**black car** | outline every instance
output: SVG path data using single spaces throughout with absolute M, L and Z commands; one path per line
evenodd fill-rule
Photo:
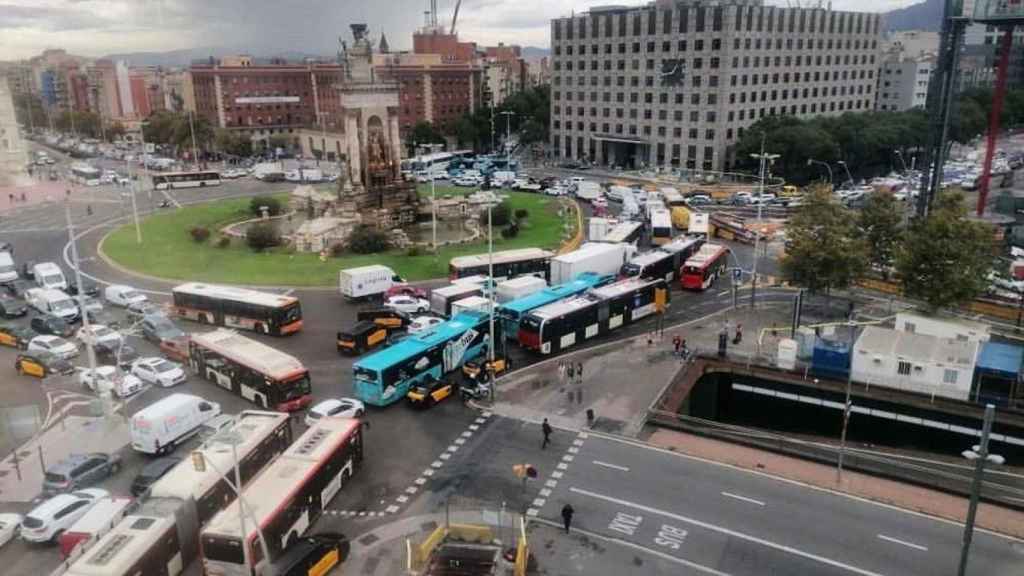
M 32 318 L 30 325 L 33 330 L 40 334 L 45 334 L 58 336 L 67 338 L 73 334 L 73 329 L 66 321 L 59 317 L 48 314 L 45 314 Z
M 0 314 L 5 318 L 14 318 L 23 316 L 27 314 L 28 308 L 26 304 L 23 301 L 8 297 L 0 297 Z
M 277 561 L 273 562 L 273 573 L 282 576 L 307 576 L 311 574 L 326 574 L 334 567 L 343 563 L 349 554 L 350 544 L 347 538 L 338 534 L 319 534 L 300 538 L 287 548 Z
M 45 472 L 43 484 L 43 491 L 47 494 L 53 494 L 72 491 L 96 484 L 110 476 L 114 475 L 121 469 L 121 460 L 119 454 L 98 453 L 73 454 L 51 466 Z
M 146 315 L 141 322 L 141 327 L 144 338 L 158 345 L 166 341 L 175 340 L 186 337 L 188 335 L 182 330 L 171 320 L 165 316 L 161 315 Z
M 124 344 L 119 347 L 115 345 L 97 342 L 94 346 L 97 361 L 103 364 L 110 365 L 117 365 L 123 369 L 130 367 L 140 356 L 136 349 L 128 344 Z
M 97 284 L 83 277 L 81 281 L 83 294 L 89 296 L 95 296 L 99 294 L 99 288 Z M 73 296 L 78 294 L 78 283 L 73 281 L 69 282 L 67 292 Z
M 32 352 L 22 352 L 16 357 L 15 368 L 18 373 L 39 378 L 45 378 L 55 374 L 69 375 L 75 373 L 75 367 L 67 360 L 52 353 L 40 350 Z
M 86 314 L 90 324 L 100 324 L 115 329 L 120 327 L 120 321 L 117 316 L 104 309 L 92 309 L 86 308 Z
M 20 299 L 24 299 L 26 291 L 29 289 L 37 287 L 35 284 L 24 279 L 20 278 L 5 284 L 4 287 L 11 296 Z
M 34 271 L 33 269 L 36 263 L 36 262 L 31 260 L 27 260 L 22 263 L 21 270 L 21 277 L 30 280 L 34 280 Z
M 132 495 L 138 497 L 145 493 L 151 485 L 165 475 L 183 459 L 177 456 L 165 456 L 154 460 L 148 463 L 139 473 L 134 479 L 130 489 Z

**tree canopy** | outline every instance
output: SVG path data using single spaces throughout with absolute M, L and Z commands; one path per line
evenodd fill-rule
M 865 273 L 867 258 L 867 245 L 857 232 L 857 223 L 855 214 L 836 200 L 826 187 L 814 187 L 806 196 L 804 204 L 799 207 L 788 223 L 786 253 L 780 262 L 783 274 L 789 282 L 817 292 L 847 287 Z
M 859 226 L 861 235 L 867 244 L 869 260 L 873 267 L 885 277 L 889 276 L 889 271 L 894 264 L 896 251 L 902 238 L 902 231 L 901 226 L 902 220 L 901 207 L 893 195 L 884 193 L 872 193 L 867 198 L 859 214 Z

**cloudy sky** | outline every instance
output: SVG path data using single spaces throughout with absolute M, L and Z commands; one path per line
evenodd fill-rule
M 47 48 L 64 48 L 72 53 L 93 57 L 111 53 L 158 51 L 203 47 L 247 47 L 256 55 L 290 50 L 328 54 L 335 52 L 338 34 L 348 35 L 348 24 L 359 21 L 369 24 L 374 36 L 386 33 L 392 48 L 410 48 L 412 30 L 421 25 L 428 0 L 0 0 L 0 61 L 30 57 Z M 461 38 L 487 44 L 502 42 L 547 48 L 549 19 L 596 5 L 618 4 L 637 5 L 647 3 L 636 0 L 463 0 L 457 29 Z M 888 10 L 912 4 L 916 0 L 832 0 L 833 8 L 863 11 Z M 449 24 L 455 0 L 438 0 L 440 20 Z M 785 4 L 784 0 L 768 0 L 768 4 Z

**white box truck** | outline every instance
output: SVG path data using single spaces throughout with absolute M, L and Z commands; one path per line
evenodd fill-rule
M 203 424 L 221 413 L 220 405 L 197 396 L 179 393 L 174 393 L 144 408 L 133 415 L 130 422 L 131 447 L 137 451 L 150 454 L 163 454 L 171 451 L 179 444 L 198 432 Z
M 496 288 L 496 298 L 498 303 L 504 303 L 531 295 L 547 287 L 547 284 L 544 279 L 532 276 L 523 276 L 500 282 Z
M 596 199 L 600 198 L 604 195 L 601 187 L 599 183 L 585 180 L 577 183 L 576 194 L 577 198 L 591 202 Z
M 382 265 L 370 265 L 361 267 L 339 270 L 339 286 L 340 292 L 345 298 L 353 300 L 383 296 L 392 286 L 404 282 L 390 268 Z
M 431 311 L 442 316 L 450 316 L 452 312 L 452 304 L 459 300 L 473 296 L 481 296 L 483 291 L 481 286 L 473 283 L 457 283 L 445 287 L 436 289 L 431 292 L 430 299 L 430 303 Z
M 490 299 L 479 296 L 473 296 L 456 301 L 451 304 L 451 317 L 454 317 L 461 312 L 468 311 L 480 312 L 486 314 L 490 312 L 492 304 Z M 495 304 L 494 309 L 498 308 Z
M 571 281 L 583 272 L 591 272 L 601 275 L 617 275 L 622 267 L 636 252 L 636 247 L 627 243 L 588 243 L 584 244 L 577 250 L 552 258 L 550 281 L 552 285 L 560 284 Z
M 588 222 L 588 240 L 594 242 L 603 240 L 608 231 L 612 227 L 612 223 L 608 219 L 596 217 L 591 217 Z

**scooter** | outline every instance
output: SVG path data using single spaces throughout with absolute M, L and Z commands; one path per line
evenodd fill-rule
M 473 399 L 481 399 L 490 398 L 491 394 L 491 383 L 485 380 L 481 380 L 474 376 L 460 386 L 460 394 L 464 402 Z

